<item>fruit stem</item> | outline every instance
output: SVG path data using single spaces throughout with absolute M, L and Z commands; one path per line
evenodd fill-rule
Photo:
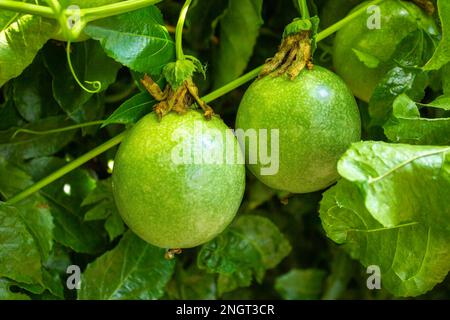
M 126 132 L 120 134 L 107 141 L 103 144 L 69 163 L 63 167 L 26 189 L 7 201 L 8 204 L 13 204 L 22 200 L 75 169 L 104 152 L 115 146 L 121 142 L 125 136 Z M 201 98 L 205 103 L 209 103 L 257 77 L 262 69 L 263 65 L 246 74 L 222 87 Z M 374 0 L 356 12 L 343 19 L 344 23 L 341 21 L 318 34 L 316 40 L 318 42 L 337 31 L 353 19 L 365 12 L 366 9 L 370 6 L 385 0 Z
M 122 141 L 125 135 L 125 132 L 123 132 L 109 140 L 101 145 L 91 150 L 85 154 L 69 163 L 46 177 L 42 179 L 28 188 L 6 201 L 6 203 L 11 205 L 17 203 L 26 198 L 30 195 L 38 191 L 42 188 L 53 182 L 97 156 L 117 145 Z
M 339 30 L 343 27 L 348 23 L 362 14 L 367 11 L 368 8 L 374 5 L 376 5 L 380 3 L 385 0 L 374 0 L 352 13 L 333 25 L 317 34 L 316 41 L 317 42 L 318 42 L 326 38 Z
M 307 0 L 298 0 L 298 3 L 302 19 L 309 19 L 310 17 L 309 11 L 307 3 Z
M 192 0 L 186 0 L 181 10 L 178 21 L 176 27 L 175 35 L 176 41 L 176 56 L 177 60 L 184 60 L 184 55 L 183 51 L 182 44 L 183 29 L 188 10 Z

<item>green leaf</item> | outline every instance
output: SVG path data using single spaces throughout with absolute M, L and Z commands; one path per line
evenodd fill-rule
M 442 70 L 443 92 L 444 91 L 445 96 L 450 96 L 450 63 L 449 63 L 443 67 Z
M 398 144 L 391 144 L 380 142 L 361 142 L 353 144 L 338 163 L 338 170 L 341 176 L 357 185 L 365 199 L 365 206 L 375 219 L 384 226 L 390 227 L 413 222 L 422 223 L 434 228 L 443 228 L 450 232 L 450 210 L 445 200 L 450 188 L 450 147 L 415 146 Z
M 106 236 L 104 232 L 102 224 L 94 221 L 84 222 L 84 210 L 80 207 L 83 200 L 95 187 L 96 181 L 85 170 L 77 169 L 64 176 L 41 190 L 40 192 L 48 201 L 54 220 L 55 227 L 54 232 L 54 237 L 56 241 L 72 249 L 77 252 L 86 253 L 99 253 L 104 247 L 106 243 Z M 64 165 L 66 161 L 56 158 L 38 158 L 28 163 L 26 168 L 29 173 L 33 175 L 33 179 L 38 180 Z
M 19 133 L 13 139 L 12 137 L 18 129 L 16 128 L 12 128 L 5 131 L 0 131 L 0 155 L 8 160 L 22 160 L 51 155 L 57 152 L 71 141 L 74 135 L 74 131 L 69 131 L 52 134 L 43 135 L 39 135 L 24 133 Z M 73 124 L 62 116 L 57 116 L 55 117 L 51 117 L 40 120 L 35 123 L 26 125 L 23 127 L 24 129 L 42 131 L 64 127 Z
M 28 230 L 33 237 L 39 249 L 42 261 L 46 261 L 49 257 L 51 251 L 53 247 L 53 233 L 54 227 L 53 218 L 51 214 L 49 205 L 43 197 L 39 195 L 34 195 L 17 204 L 16 206 L 22 218 L 26 223 Z
M 129 231 L 124 236 L 116 247 L 95 260 L 93 263 L 89 264 L 83 276 L 79 293 L 78 298 L 82 300 L 95 299 L 109 300 L 142 299 L 158 299 L 163 295 L 163 291 L 173 272 L 175 263 L 175 260 L 167 260 L 164 258 L 165 250 L 153 246 L 145 242 Z
M 333 248 L 332 254 L 333 254 L 332 260 L 330 264 L 330 272 L 325 282 L 325 286 L 323 296 L 322 294 L 321 299 L 326 300 L 335 300 L 341 298 L 345 294 L 350 281 L 355 271 L 355 263 L 348 254 L 339 248 Z
M 52 79 L 44 65 L 41 55 L 38 55 L 30 66 L 17 78 L 13 81 L 14 87 L 13 91 L 14 97 L 14 102 L 17 109 L 21 116 L 28 122 L 35 122 L 43 118 L 56 115 L 60 109 L 59 106 L 53 97 L 52 86 Z
M 56 31 L 56 24 L 52 21 L 43 19 L 39 17 L 28 15 L 23 15 L 0 32 L 0 87 L 9 80 L 20 75 L 25 68 L 31 64 L 36 54 L 42 47 L 52 36 Z
M 428 75 L 422 71 L 420 67 L 425 63 L 427 56 L 430 38 L 422 29 L 412 33 L 400 42 L 391 58 L 392 61 L 388 67 L 389 70 L 377 86 L 374 91 L 369 103 L 369 113 L 372 119 L 372 125 L 383 125 L 389 118 L 392 112 L 392 106 L 394 101 L 400 94 L 405 93 L 413 99 L 419 101 L 424 97 L 424 91 L 428 84 Z
M 108 233 L 109 237 L 111 241 L 120 235 L 124 233 L 126 229 L 115 204 L 112 190 L 111 179 L 105 179 L 97 182 L 97 186 L 83 201 L 82 206 L 92 206 L 86 213 L 84 219 L 85 221 L 100 220 L 105 220 L 105 229 Z
M 8 280 L 3 278 L 0 278 L 0 300 L 30 300 L 30 297 L 25 294 L 21 293 L 12 292 L 10 288 L 14 285 L 14 282 Z
M 247 188 L 248 192 L 248 209 L 251 210 L 255 209 L 266 202 L 270 200 L 276 193 L 275 189 L 270 188 L 256 179 L 249 184 Z
M 259 283 L 261 282 L 267 269 L 273 268 L 280 263 L 282 259 L 288 255 L 291 249 L 289 242 L 273 223 L 269 219 L 258 216 L 250 215 L 245 215 L 238 218 L 234 224 L 225 232 L 207 244 L 203 245 L 197 259 L 199 267 L 213 273 L 219 273 L 218 284 L 219 295 L 225 292 L 231 291 L 239 287 L 251 285 L 253 275 Z
M 437 98 L 433 101 L 428 104 L 425 105 L 425 106 L 437 108 L 442 109 L 447 111 L 450 110 L 450 95 L 444 95 Z
M 275 288 L 282 298 L 288 300 L 310 300 L 317 299 L 321 296 L 324 279 L 326 275 L 325 271 L 318 269 L 294 269 L 277 278 L 275 284 Z
M 446 145 L 450 144 L 450 118 L 435 118 L 431 119 L 427 118 L 421 118 L 419 110 L 415 102 L 406 95 L 402 94 L 394 101 L 393 108 L 393 113 L 390 118 L 384 126 L 384 132 L 390 141 L 403 143 L 429 145 Z M 445 106 L 444 99 L 440 99 L 436 104 Z
M 169 283 L 166 289 L 166 293 L 171 300 L 212 300 L 216 299 L 216 293 L 217 289 L 215 276 L 200 269 L 195 265 L 193 265 L 186 269 L 178 268 L 178 264 L 176 270 L 172 279 Z
M 188 27 L 188 32 L 184 35 L 187 41 L 196 49 L 201 50 L 199 49 L 209 48 L 213 36 L 218 22 L 228 6 L 228 1 L 195 0 L 190 8 L 187 15 L 186 24 Z
M 441 69 L 444 65 L 450 62 L 450 2 L 446 0 L 438 0 L 438 4 L 437 4 L 441 22 L 442 26 L 442 38 L 433 56 L 424 67 L 423 69 L 428 71 Z
M 369 104 L 369 112 L 373 125 L 383 125 L 389 118 L 392 112 L 393 103 L 398 96 L 405 93 L 411 96 L 416 100 L 420 100 L 423 96 L 427 81 L 427 76 L 413 69 L 406 69 L 399 67 L 395 67 L 388 72 L 375 89 Z
M 449 271 L 450 251 L 448 245 L 450 238 L 448 233 L 438 228 L 428 226 L 423 223 L 408 223 L 389 227 L 381 225 L 366 208 L 364 204 L 365 200 L 357 185 L 343 179 L 338 184 L 325 192 L 320 209 L 320 217 L 324 228 L 329 238 L 341 245 L 353 258 L 358 260 L 366 267 L 373 265 L 380 267 L 382 286 L 397 296 L 416 296 L 431 290 L 435 285 L 443 280 Z M 390 197 L 394 202 L 399 193 Z M 404 182 L 403 187 L 408 186 Z M 407 189 L 404 193 L 409 193 Z
M 174 90 L 181 86 L 183 82 L 191 78 L 197 69 L 196 65 L 190 60 L 185 59 L 183 60 L 178 60 L 175 62 L 168 63 L 163 70 L 164 77 Z
M 30 176 L 22 170 L 6 161 L 4 158 L 0 157 L 0 194 L 6 199 L 12 196 L 31 185 L 33 182 Z
M 262 6 L 262 0 L 230 0 L 227 9 L 220 19 L 220 43 L 217 56 L 214 61 L 214 87 L 217 88 L 222 86 L 233 80 L 242 74 L 246 68 L 253 51 L 259 32 L 260 26 L 264 23 L 261 16 Z
M 28 230 L 27 226 L 20 213 L 16 208 L 0 203 L 0 227 L 1 231 L 0 236 L 0 278 L 5 277 L 21 282 L 27 283 L 42 282 L 41 261 L 39 250 L 32 236 Z
M 149 7 L 123 14 L 99 20 L 88 24 L 85 29 L 85 33 L 97 40 L 99 40 L 106 53 L 117 61 L 133 70 L 153 74 L 159 74 L 164 66 L 169 62 L 173 60 L 175 56 L 175 45 L 166 28 L 160 12 L 158 8 L 154 6 Z
M 116 109 L 111 116 L 106 119 L 102 126 L 105 126 L 116 123 L 125 124 L 135 123 L 136 122 L 145 115 L 151 112 L 155 102 L 154 98 L 150 96 L 150 94 L 146 92 L 142 92 L 127 100 Z
M 364 63 L 368 68 L 377 68 L 381 62 L 378 58 L 370 54 L 366 53 L 363 52 L 353 48 L 352 50 L 356 55 L 360 61 Z
M 106 219 L 105 224 L 105 230 L 107 231 L 109 238 L 110 241 L 114 240 L 118 236 L 123 234 L 127 229 L 122 219 L 117 210 L 113 212 L 112 212 L 110 216 Z
M 44 50 L 44 57 L 46 65 L 52 76 L 53 95 L 60 106 L 67 114 L 70 117 L 77 122 L 83 122 L 93 119 L 87 119 L 83 107 L 94 94 L 85 91 L 77 84 L 69 68 L 64 47 L 53 45 L 47 45 Z M 110 84 L 115 81 L 120 65 L 106 55 L 98 42 L 92 40 L 83 42 L 71 44 L 71 60 L 76 75 L 83 84 L 86 81 L 99 81 L 101 84 L 101 91 L 106 90 Z M 90 84 L 84 84 L 89 88 Z

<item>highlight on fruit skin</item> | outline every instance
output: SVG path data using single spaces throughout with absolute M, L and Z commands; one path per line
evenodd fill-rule
M 159 121 L 155 113 L 148 114 L 135 125 L 126 136 L 117 153 L 113 173 L 113 191 L 116 203 L 122 218 L 132 231 L 149 243 L 162 248 L 188 248 L 197 246 L 210 240 L 223 231 L 232 221 L 241 203 L 245 187 L 245 170 L 241 150 L 236 139 L 229 128 L 217 116 L 207 121 L 201 113 L 196 111 L 188 111 L 184 116 L 171 112 Z M 231 151 L 224 148 L 223 141 L 231 141 L 234 161 L 211 163 L 194 157 L 202 154 L 206 157 Z
M 435 38 L 439 32 L 433 17 L 411 2 L 400 0 L 386 0 L 377 5 L 378 11 L 370 11 L 366 14 L 360 15 L 351 21 L 336 33 L 333 50 L 333 63 L 335 71 L 349 86 L 355 96 L 368 103 L 375 88 L 389 70 L 389 64 L 392 55 L 403 39 L 417 30 L 422 30 Z M 366 1 L 352 9 L 351 13 L 367 5 L 370 1 Z M 379 25 L 371 24 L 371 22 L 379 22 Z M 369 19 L 378 19 L 373 21 Z
M 266 166 L 261 160 L 253 164 L 249 163 L 246 167 L 262 182 L 272 188 L 293 193 L 307 193 L 317 191 L 328 187 L 338 179 L 336 165 L 339 158 L 353 142 L 359 141 L 361 136 L 361 122 L 358 108 L 355 99 L 347 86 L 337 75 L 326 69 L 315 65 L 312 70 L 304 69 L 295 80 L 290 80 L 286 75 L 274 77 L 270 75 L 255 81 L 246 92 L 239 107 L 236 120 L 236 128 L 246 130 L 252 128 L 256 130 L 266 129 L 271 130 L 279 130 L 279 150 L 270 150 L 270 142 L 268 154 L 278 152 L 279 160 L 279 169 L 277 173 L 272 175 L 262 175 L 260 170 Z

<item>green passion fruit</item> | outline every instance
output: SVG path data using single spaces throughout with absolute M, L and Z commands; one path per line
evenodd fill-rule
M 374 24 L 368 27 L 368 21 L 376 12 L 370 10 L 351 21 L 338 32 L 335 39 L 333 51 L 333 62 L 336 73 L 343 78 L 355 95 L 362 100 L 368 102 L 371 97 L 376 86 L 388 71 L 386 63 L 389 61 L 397 46 L 405 37 L 416 30 L 421 29 L 431 35 L 438 35 L 438 30 L 432 17 L 428 16 L 425 12 L 413 3 L 399 0 L 386 0 L 378 5 L 379 11 L 379 28 Z M 378 66 L 369 68 L 366 64 L 359 59 L 357 53 L 370 55 L 380 62 Z M 370 3 L 367 1 L 354 8 L 352 12 Z
M 154 113 L 145 116 L 131 129 L 120 146 L 115 159 L 113 174 L 113 192 L 118 209 L 125 222 L 133 232 L 149 243 L 162 248 L 187 248 L 197 246 L 210 240 L 223 231 L 233 219 L 240 205 L 245 187 L 245 167 L 241 150 L 237 141 L 231 130 L 218 118 L 214 117 L 207 122 L 198 111 L 189 111 L 184 115 L 170 113 L 159 121 Z M 231 157 L 224 159 L 226 155 Z
M 354 98 L 346 84 L 336 75 L 327 69 L 315 65 L 312 70 L 303 69 L 295 80 L 291 80 L 286 76 L 267 76 L 254 82 L 245 93 L 237 114 L 236 125 L 237 129 L 241 129 L 245 132 L 266 130 L 271 138 L 277 137 L 269 134 L 278 132 L 278 143 L 274 143 L 271 139 L 266 147 L 270 154 L 272 159 L 278 158 L 278 171 L 273 174 L 266 174 L 261 170 L 267 165 L 260 158 L 252 164 L 248 156 L 248 169 L 261 181 L 272 188 L 293 193 L 308 193 L 323 189 L 335 182 L 338 177 L 336 166 L 339 158 L 352 143 L 360 140 L 361 128 L 359 111 Z M 240 141 L 247 153 L 252 152 L 247 133 Z M 259 152 L 262 144 L 258 143 Z

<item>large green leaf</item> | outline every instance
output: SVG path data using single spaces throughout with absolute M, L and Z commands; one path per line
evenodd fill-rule
M 52 21 L 46 20 L 39 17 L 28 15 L 23 15 L 4 29 L 2 28 L 0 32 L 0 87 L 9 80 L 20 75 L 25 68 L 32 62 L 36 54 L 42 47 L 52 36 L 56 31 L 57 25 Z
M 17 204 L 16 207 L 19 211 L 21 216 L 26 223 L 30 233 L 33 237 L 39 249 L 42 261 L 46 261 L 49 257 L 51 251 L 53 247 L 53 236 L 54 224 L 52 215 L 50 211 L 50 207 L 46 200 L 41 195 L 34 195 Z
M 329 238 L 339 244 L 343 245 L 345 250 L 355 259 L 359 260 L 365 267 L 375 265 L 380 268 L 382 286 L 397 296 L 416 296 L 427 292 L 444 279 L 450 268 L 450 249 L 448 245 L 450 238 L 448 231 L 433 226 L 429 226 L 422 222 L 411 222 L 389 227 L 385 226 L 378 222 L 366 208 L 364 197 L 357 185 L 343 179 L 325 193 L 321 203 L 320 214 L 323 226 Z M 390 197 L 393 202 L 397 197 L 398 192 Z M 405 180 L 402 186 L 408 186 L 409 181 Z M 410 194 L 408 188 L 402 192 Z
M 57 103 L 53 97 L 52 86 L 52 79 L 44 65 L 41 55 L 38 55 L 30 66 L 24 70 L 22 74 L 14 80 L 13 94 L 15 106 L 22 117 L 29 122 L 35 122 L 43 118 L 56 115 L 60 109 Z
M 388 121 L 384 126 L 384 132 L 390 141 L 403 143 L 429 145 L 450 145 L 450 118 L 436 118 L 430 119 L 421 117 L 419 110 L 415 102 L 406 95 L 402 94 L 394 101 L 393 108 L 393 113 Z M 436 102 L 444 102 L 444 98 L 442 98 Z M 442 103 L 444 107 L 446 106 Z
M 152 74 L 159 74 L 166 64 L 174 59 L 175 50 L 175 46 L 165 26 L 159 9 L 153 6 L 142 9 L 96 21 L 89 24 L 85 29 L 85 33 L 97 40 L 99 40 L 106 53 L 120 63 L 136 71 Z
M 268 219 L 263 217 L 250 215 L 244 215 L 236 220 L 236 222 L 222 234 L 215 239 L 203 246 L 198 256 L 198 263 L 199 267 L 213 273 L 219 273 L 218 282 L 218 287 L 219 295 L 225 292 L 231 291 L 239 287 L 249 286 L 254 276 L 258 282 L 261 282 L 267 269 L 273 268 L 290 253 L 291 247 L 288 241 L 273 223 Z
M 6 277 L 20 282 L 29 283 L 42 282 L 41 263 L 41 259 L 39 250 L 20 213 L 16 208 L 0 203 L 0 227 L 1 231 L 0 236 L 0 277 Z
M 190 8 L 187 15 L 186 24 L 188 27 L 188 31 L 185 36 L 185 39 L 196 49 L 200 50 L 209 47 L 216 28 L 216 26 L 220 18 L 224 13 L 228 5 L 228 0 L 215 1 L 205 0 L 195 0 Z
M 428 75 L 420 69 L 428 57 L 429 53 L 429 48 L 433 46 L 433 42 L 430 36 L 421 30 L 412 33 L 400 42 L 391 58 L 392 62 L 387 67 L 389 70 L 377 86 L 374 91 L 369 103 L 369 111 L 373 125 L 383 125 L 389 118 L 392 112 L 392 105 L 395 99 L 401 94 L 405 93 L 415 100 L 420 101 L 424 96 L 424 91 L 428 84 Z
M 307 300 L 318 299 L 322 292 L 323 283 L 326 275 L 325 271 L 318 269 L 294 269 L 276 279 L 275 288 L 282 297 L 287 300 Z
M 97 182 L 96 188 L 90 192 L 86 198 L 82 201 L 82 206 L 90 206 L 89 210 L 85 213 L 84 220 L 86 221 L 101 220 L 105 220 L 105 227 L 111 241 L 125 232 L 126 228 L 115 204 L 112 189 L 111 179 L 105 179 Z
M 85 114 L 83 107 L 94 94 L 85 91 L 77 84 L 69 68 L 64 47 L 53 45 L 47 45 L 44 50 L 44 56 L 46 64 L 53 78 L 52 84 L 54 97 L 66 114 L 77 122 L 87 121 Z M 92 40 L 73 44 L 71 45 L 71 58 L 74 70 L 81 82 L 88 81 L 99 81 L 101 84 L 101 91 L 106 90 L 110 84 L 114 82 L 120 65 L 106 55 L 98 42 Z M 83 84 L 88 88 L 93 89 L 90 84 Z
M 20 133 L 13 137 L 17 130 L 17 128 L 12 128 L 5 131 L 0 131 L 0 155 L 8 160 L 15 159 L 19 160 L 51 155 L 57 152 L 71 141 L 74 134 L 74 131 L 69 131 L 44 135 L 40 135 L 24 133 Z M 54 117 L 49 117 L 23 127 L 25 129 L 43 131 L 67 126 L 73 123 L 65 118 L 66 117 L 56 116 Z
M 450 208 L 445 200 L 450 191 L 450 147 L 414 146 L 402 144 L 389 144 L 381 142 L 362 142 L 354 144 L 345 154 L 338 163 L 338 170 L 341 176 L 352 182 L 358 187 L 364 198 L 366 208 L 376 220 L 386 227 L 393 227 L 407 223 L 421 223 L 434 228 L 450 231 Z
M 450 96 L 450 63 L 449 63 L 443 67 L 442 71 L 443 75 L 442 74 L 443 80 L 443 90 L 445 95 Z
M 441 41 L 438 46 L 433 56 L 424 67 L 424 70 L 437 70 L 442 68 L 446 64 L 450 62 L 450 1 L 446 0 L 438 0 L 438 8 L 442 26 L 443 32 Z
M 227 9 L 220 19 L 220 44 L 217 58 L 214 61 L 214 87 L 218 88 L 233 80 L 242 74 L 246 68 L 253 51 L 259 33 L 259 29 L 263 22 L 261 15 L 263 0 L 230 0 Z
M 72 249 L 77 252 L 88 253 L 98 253 L 103 249 L 106 243 L 106 236 L 102 224 L 95 222 L 84 222 L 84 211 L 81 207 L 81 203 L 86 196 L 95 188 L 96 183 L 89 173 L 82 169 L 78 169 L 73 171 L 47 186 L 40 191 L 41 195 L 46 198 L 49 204 L 54 220 L 55 227 L 54 232 L 54 237 L 56 241 Z M 33 177 L 36 181 L 44 177 L 64 165 L 65 161 L 61 159 L 44 157 L 33 160 L 26 165 L 26 169 Z
M 4 158 L 0 157 L 0 195 L 7 199 L 15 194 L 20 191 L 31 185 L 33 182 L 30 176 L 22 170 L 6 161 Z
M 216 282 L 216 278 L 214 275 L 199 269 L 195 264 L 186 269 L 181 268 L 179 263 L 172 279 L 167 286 L 166 293 L 169 299 L 178 300 L 211 300 L 216 299 L 216 293 L 217 289 Z
M 3 101 L 0 105 L 0 130 L 5 130 L 9 128 L 14 126 L 18 126 L 22 125 L 24 121 L 20 115 L 15 107 L 13 97 L 13 90 L 12 86 L 7 86 L 7 85 L 3 87 Z M 0 91 L 0 97 L 2 96 Z
M 81 289 L 77 298 L 84 300 L 89 299 L 116 300 L 135 299 L 155 299 L 159 298 L 163 295 L 163 291 L 172 274 L 175 264 L 175 260 L 166 260 L 164 250 L 153 246 L 145 242 L 129 231 L 124 236 L 116 247 L 112 250 L 106 253 L 89 265 L 83 275 Z

